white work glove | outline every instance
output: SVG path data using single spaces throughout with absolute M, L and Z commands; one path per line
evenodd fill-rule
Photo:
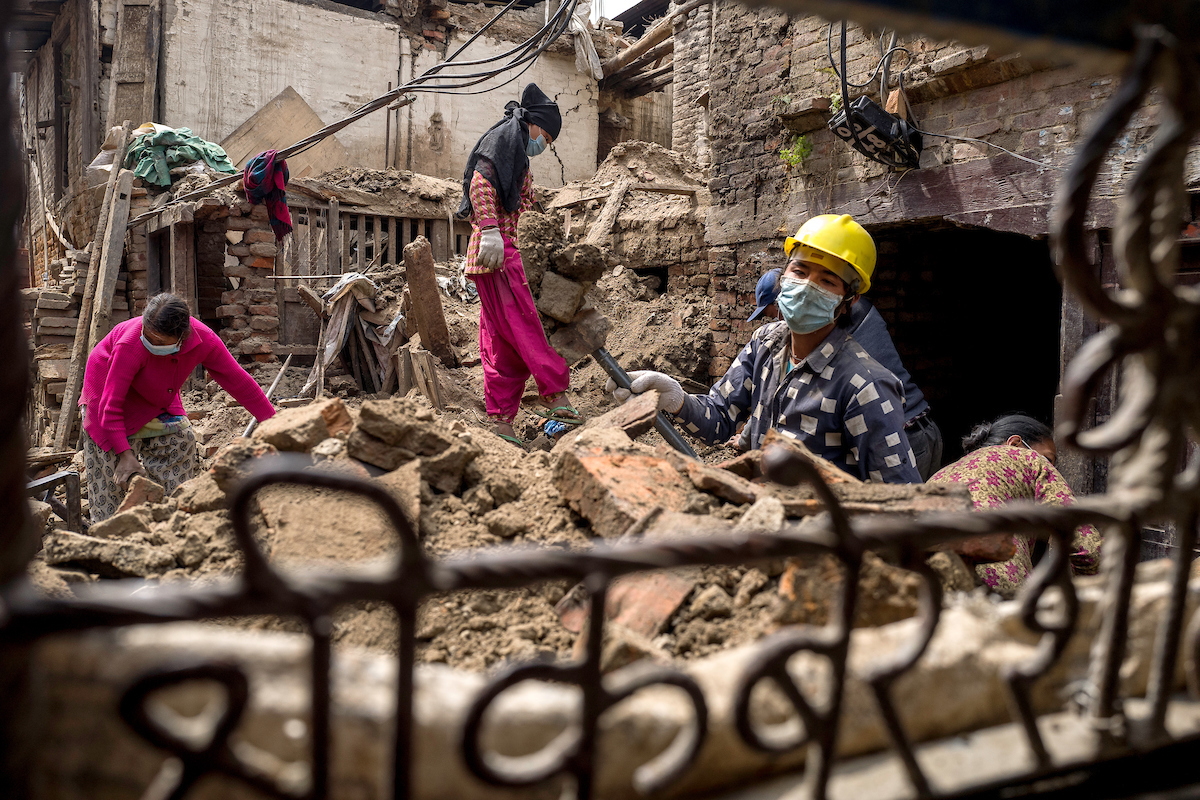
M 658 409 L 674 414 L 679 412 L 683 406 L 685 394 L 679 381 L 661 372 L 642 370 L 629 373 L 632 391 L 618 387 L 612 378 L 607 379 L 604 392 L 612 394 L 619 402 L 624 403 L 634 394 L 640 394 L 652 389 L 660 391 Z
M 503 267 L 504 259 L 504 244 L 502 236 L 497 227 L 482 229 L 480 241 L 479 260 L 482 265 L 492 270 L 498 270 Z

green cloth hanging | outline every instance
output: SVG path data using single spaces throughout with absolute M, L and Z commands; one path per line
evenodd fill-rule
M 171 168 L 199 161 L 203 161 L 216 171 L 235 174 L 237 170 L 221 146 L 201 139 L 188 128 L 171 129 L 164 126 L 156 126 L 154 131 L 137 136 L 127 152 L 123 166 L 128 169 L 132 169 L 136 177 L 156 186 L 169 187 L 172 182 L 170 172 Z

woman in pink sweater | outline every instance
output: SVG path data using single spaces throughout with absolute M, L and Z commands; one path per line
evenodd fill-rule
M 239 365 L 216 334 L 198 319 L 191 318 L 185 301 L 166 292 L 150 299 L 142 317 L 117 324 L 88 356 L 80 402 L 82 421 L 81 446 L 85 456 L 91 521 L 95 523 L 110 517 L 123 499 L 123 489 L 134 474 L 143 474 L 163 486 L 167 493 L 196 475 L 197 445 L 178 392 L 197 365 L 202 365 L 227 392 L 261 422 L 274 414 L 274 408 L 254 379 Z

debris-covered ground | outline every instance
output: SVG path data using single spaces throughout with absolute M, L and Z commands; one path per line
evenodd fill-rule
M 137 480 L 124 511 L 86 532 L 67 531 L 46 505 L 35 504 L 45 525 L 44 549 L 30 569 L 39 587 L 66 594 L 72 585 L 123 577 L 202 582 L 236 575 L 241 562 L 225 505 L 238 478 L 265 456 L 291 452 L 307 469 L 330 470 L 379 482 L 395 498 L 428 554 L 441 559 L 500 545 L 581 550 L 603 543 L 645 541 L 735 531 L 776 531 L 788 521 L 816 519 L 821 507 L 811 490 L 767 484 L 759 473 L 757 455 L 694 442 L 702 462 L 681 458 L 651 429 L 656 398 L 648 394 L 619 407 L 602 391 L 607 375 L 584 351 L 572 362 L 572 401 L 589 423 L 556 441 L 544 436 L 538 417 L 523 413 L 516 429 L 531 445 L 524 451 L 489 432 L 477 340 L 478 303 L 461 290 L 461 263 L 437 264 L 443 311 L 459 367 L 436 366 L 442 408 L 438 409 L 415 387 L 404 397 L 367 392 L 337 363 L 325 373 L 324 400 L 297 400 L 311 366 L 290 366 L 274 393 L 282 412 L 242 439 L 250 415 L 213 382 L 188 384 L 183 395 L 202 453 L 200 475 L 165 499 Z M 602 199 L 571 206 L 563 197 L 586 198 L 617 181 L 667 182 L 674 187 L 698 184 L 694 169 L 667 150 L 620 146 L 588 185 L 566 187 L 522 222 L 521 245 L 532 287 L 551 338 L 601 315 L 608 349 L 627 370 L 654 368 L 675 375 L 693 392 L 708 388 L 710 298 L 669 289 L 642 256 L 650 251 L 627 236 L 634 229 L 681 249 L 696 224 L 693 202 L 678 194 L 634 191 L 611 247 L 580 241 L 602 210 Z M 824 622 L 843 577 L 832 559 L 812 559 L 690 569 L 621 578 L 611 588 L 604 659 L 607 670 L 638 659 L 694 658 L 759 638 L 785 624 Z M 556 581 L 513 591 L 464 591 L 430 598 L 420 611 L 419 658 L 479 671 L 539 655 L 569 658 L 580 644 L 585 599 L 580 588 Z M 341 568 L 397 555 L 397 539 L 378 509 L 363 500 L 320 489 L 274 486 L 259 493 L 250 521 L 256 543 L 279 570 L 316 563 Z M 864 485 L 826 465 L 834 489 L 853 514 L 969 508 L 965 493 L 952 487 Z M 869 554 L 863 568 L 857 624 L 874 626 L 914 615 L 918 578 Z M 345 608 L 334 622 L 338 644 L 394 649 L 395 623 L 389 608 L 364 605 Z M 369 275 L 378 287 L 370 314 L 387 321 L 404 309 L 405 267 L 387 265 Z M 972 590 L 973 576 L 956 555 L 940 552 L 931 558 L 948 590 Z M 325 178 L 369 192 L 405 188 L 405 180 L 347 172 Z M 251 363 L 247 369 L 264 388 L 276 380 L 279 363 Z M 243 619 L 232 625 L 299 630 L 291 620 Z M 572 297 L 569 305 L 541 292 L 545 280 Z

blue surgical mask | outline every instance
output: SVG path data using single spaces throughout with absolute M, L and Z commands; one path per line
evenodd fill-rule
M 145 336 L 142 332 L 140 339 L 147 351 L 156 356 L 168 356 L 179 352 L 181 348 L 181 342 L 169 345 L 153 345 Z
M 786 278 L 781 279 L 781 290 L 776 303 L 789 329 L 797 334 L 805 334 L 814 332 L 834 321 L 834 313 L 841 302 L 843 298 L 805 279 Z
M 545 150 L 547 145 L 544 136 L 540 135 L 535 139 L 531 138 L 527 140 L 526 149 L 527 156 L 534 157 L 539 155 Z

